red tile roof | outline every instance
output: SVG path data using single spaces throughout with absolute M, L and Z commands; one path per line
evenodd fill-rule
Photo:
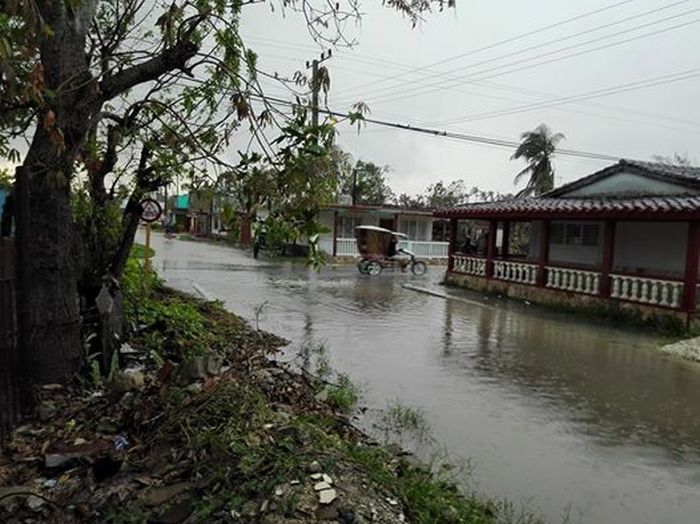
M 435 215 L 442 218 L 496 218 L 500 217 L 523 218 L 564 218 L 574 216 L 578 218 L 613 218 L 617 217 L 642 218 L 652 215 L 665 218 L 700 218 L 700 196 L 660 196 L 656 197 L 620 198 L 563 198 L 541 197 L 502 200 L 494 202 L 476 203 L 449 209 L 438 210 Z

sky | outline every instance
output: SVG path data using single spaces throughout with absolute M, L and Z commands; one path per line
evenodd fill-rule
M 372 118 L 517 142 L 521 133 L 544 123 L 566 136 L 562 148 L 648 161 L 652 155 L 686 154 L 697 162 L 700 157 L 700 109 L 697 94 L 700 83 L 700 0 L 589 0 L 582 2 L 555 0 L 502 0 L 495 2 L 458 0 L 456 8 L 428 14 L 415 29 L 405 17 L 378 2 L 363 1 L 361 23 L 346 26 L 346 34 L 358 41 L 354 48 L 335 48 L 326 63 L 332 80 L 327 106 L 333 111 L 348 112 L 354 102 L 363 101 L 370 107 Z M 367 124 L 360 133 L 346 124 L 339 124 L 338 144 L 355 158 L 391 167 L 390 183 L 397 193 L 418 193 L 434 181 L 464 179 L 467 185 L 507 193 L 514 192 L 513 177 L 524 165 L 510 159 L 513 147 L 496 147 Z M 328 47 L 314 42 L 300 13 L 270 9 L 266 3 L 246 6 L 241 19 L 241 36 L 259 55 L 259 69 L 290 77 Z M 558 155 L 555 160 L 557 186 L 607 166 L 612 161 Z M 262 81 L 270 95 L 291 98 L 275 81 Z

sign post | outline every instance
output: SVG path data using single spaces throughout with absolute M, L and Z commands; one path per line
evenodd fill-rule
M 141 212 L 141 218 L 146 224 L 146 233 L 144 261 L 144 270 L 147 274 L 150 268 L 151 234 L 151 224 L 159 219 L 162 214 L 162 209 L 159 203 L 155 200 L 151 198 L 145 198 L 140 202 Z

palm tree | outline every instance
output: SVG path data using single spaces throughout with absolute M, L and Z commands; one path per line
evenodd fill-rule
M 535 130 L 522 133 L 521 142 L 510 160 L 524 158 L 528 165 L 515 176 L 514 183 L 518 184 L 525 176 L 529 177 L 525 188 L 516 195 L 520 196 L 540 195 L 554 188 L 554 169 L 551 160 L 557 145 L 565 136 L 561 133 L 553 133 L 546 124 L 541 124 Z

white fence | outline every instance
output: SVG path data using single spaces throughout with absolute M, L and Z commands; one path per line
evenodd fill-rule
M 482 258 L 471 257 L 456 255 L 453 257 L 454 261 L 453 271 L 478 276 L 485 276 L 486 272 L 486 259 Z
M 538 265 L 534 264 L 529 264 L 517 262 L 495 261 L 494 264 L 494 278 L 525 284 L 533 285 L 536 283 L 538 270 Z
M 437 259 L 446 259 L 448 256 L 448 249 L 449 243 L 445 242 L 405 241 L 400 243 L 400 247 L 414 253 L 416 257 L 420 258 Z M 336 256 L 348 256 L 359 257 L 356 240 L 353 238 L 336 238 Z M 333 253 L 331 238 L 320 238 L 319 243 L 320 246 L 328 255 Z
M 546 286 L 550 288 L 576 292 L 581 293 L 595 295 L 599 294 L 600 288 L 600 273 L 573 269 L 569 269 L 547 266 L 547 279 Z
M 653 279 L 622 275 L 611 275 L 611 297 L 626 300 L 649 304 L 676 308 L 680 306 L 684 284 L 682 282 Z

